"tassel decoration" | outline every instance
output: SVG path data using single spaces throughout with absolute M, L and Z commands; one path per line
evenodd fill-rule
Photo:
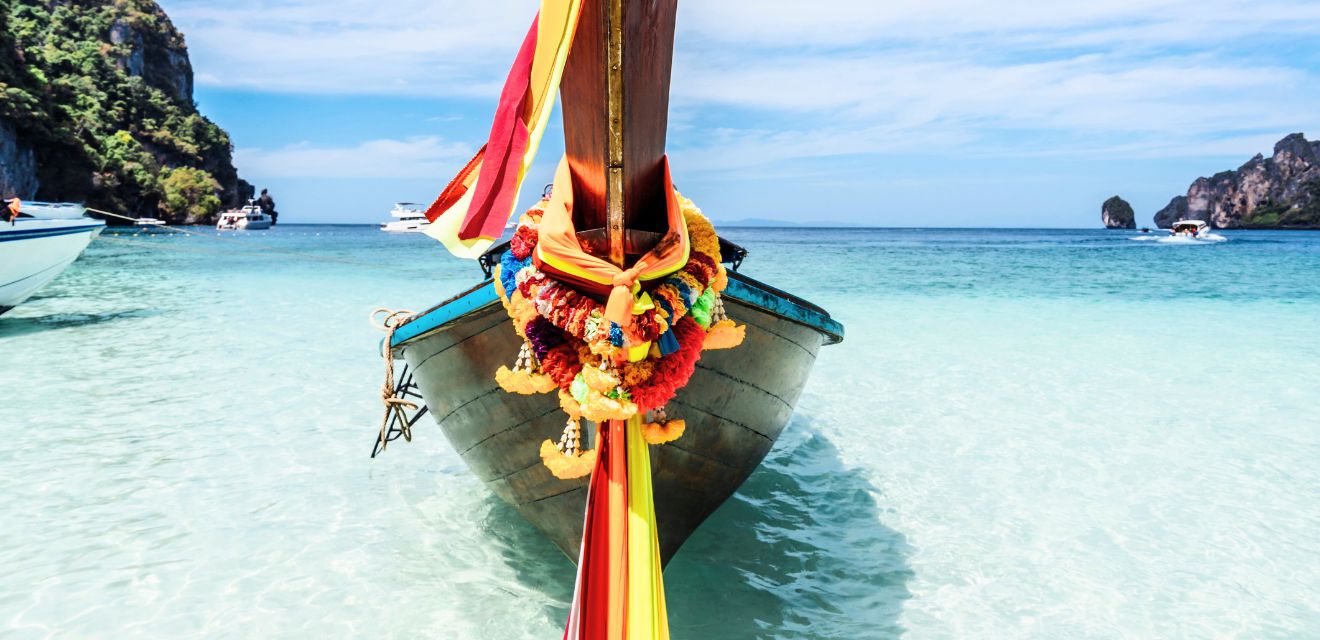
M 585 366 L 582 371 L 583 378 L 590 389 L 602 394 L 608 394 L 620 385 L 620 380 L 617 372 L 608 359 L 603 359 L 599 367 Z
M 721 295 L 716 294 L 711 317 L 712 322 L 703 343 L 703 350 L 731 349 L 741 345 L 745 339 L 746 325 L 738 325 L 727 317 Z
M 556 478 L 567 480 L 580 478 L 590 474 L 595 465 L 597 454 L 595 450 L 581 452 L 581 430 L 579 418 L 570 417 L 558 443 L 546 439 L 541 445 L 540 456 L 544 464 Z
M 651 445 L 659 445 L 676 440 L 682 436 L 685 430 L 685 421 L 681 419 L 669 419 L 665 407 L 660 407 L 653 412 L 652 421 L 641 426 L 641 433 L 646 442 Z
M 638 406 L 629 400 L 612 398 L 594 391 L 589 391 L 586 395 L 584 402 L 580 403 L 581 416 L 598 423 L 613 420 L 626 420 L 636 415 L 638 410 Z
M 527 395 L 546 393 L 558 387 L 549 375 L 540 372 L 538 363 L 533 353 L 529 342 L 524 341 L 513 370 L 505 366 L 500 367 L 495 376 L 497 382 L 506 392 Z

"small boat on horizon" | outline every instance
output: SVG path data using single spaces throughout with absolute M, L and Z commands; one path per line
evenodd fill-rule
M 84 205 L 72 203 L 28 202 L 18 205 L 20 213 L 13 221 L 0 222 L 0 314 L 5 313 L 27 299 L 65 270 L 105 228 L 105 222 L 86 216 Z
M 272 218 L 251 200 L 247 206 L 237 209 L 226 211 L 218 215 L 216 230 L 265 230 L 270 228 L 272 224 Z
M 1227 237 L 1212 232 L 1207 222 L 1193 219 L 1185 219 L 1177 221 L 1171 225 L 1169 236 L 1159 239 L 1160 242 L 1168 244 L 1197 244 L 1222 242 L 1227 241 Z
M 397 220 L 381 223 L 379 227 L 381 231 L 396 233 L 424 233 L 430 224 L 419 204 L 408 202 L 400 202 L 395 204 L 393 209 L 388 213 Z

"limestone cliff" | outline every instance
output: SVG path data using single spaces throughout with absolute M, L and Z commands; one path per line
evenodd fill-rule
M 1320 141 L 1310 142 L 1299 132 L 1287 136 L 1277 143 L 1270 159 L 1258 154 L 1236 170 L 1222 172 L 1208 178 L 1199 178 L 1191 184 L 1186 195 L 1174 197 L 1167 206 L 1155 214 L 1154 222 L 1165 229 L 1178 219 L 1193 219 L 1205 221 L 1215 228 L 1320 228 Z
M 0 165 L 0 190 L 26 198 L 85 202 L 90 206 L 140 216 L 162 217 L 172 222 L 208 222 L 218 208 L 240 204 L 252 196 L 252 187 L 240 179 L 233 164 L 230 136 L 198 111 L 193 101 L 193 74 L 183 36 L 154 0 L 0 0 Z
M 1136 228 L 1134 211 L 1128 202 L 1116 195 L 1103 202 L 1101 213 L 1102 222 L 1106 228 L 1131 229 Z

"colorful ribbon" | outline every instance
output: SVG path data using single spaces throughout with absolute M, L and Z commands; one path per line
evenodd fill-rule
M 553 277 L 571 283 L 583 291 L 608 296 L 604 317 L 625 328 L 631 325 L 633 315 L 653 308 L 651 298 L 641 290 L 640 282 L 662 278 L 678 271 L 688 263 L 691 249 L 686 223 L 678 197 L 673 188 L 667 157 L 664 161 L 664 188 L 666 195 L 668 233 L 657 246 L 626 270 L 584 251 L 578 239 L 572 217 L 573 201 L 572 177 L 568 162 L 563 158 L 556 173 L 551 199 L 546 205 L 540 224 L 538 241 L 533 257 L 536 267 Z
M 448 185 L 426 212 L 430 225 L 425 233 L 439 241 L 457 257 L 475 259 L 485 252 L 503 232 L 504 226 L 515 210 L 518 191 L 534 159 L 550 115 L 580 15 L 581 0 L 542 0 L 540 11 L 524 40 L 504 86 L 487 142 Z
M 572 607 L 565 629 L 564 640 L 668 640 L 669 634 L 653 499 L 648 445 L 643 437 L 641 417 L 635 417 L 625 421 L 612 421 L 602 425 L 599 436 L 597 465 L 590 481 L 582 544 Z

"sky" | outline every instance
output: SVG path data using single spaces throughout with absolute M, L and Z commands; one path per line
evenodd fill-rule
M 848 223 L 877 226 L 1096 227 L 1102 201 L 1117 194 L 1132 202 L 1141 225 L 1197 177 L 1236 167 L 1292 131 L 1320 136 L 1320 2 L 1287 0 L 905 1 L 683 0 L 679 5 L 668 146 L 677 185 L 716 221 L 761 218 L 804 224 Z M 539 4 L 534 0 L 227 0 L 160 0 L 189 44 L 199 109 L 231 133 L 240 175 L 277 197 L 282 221 L 366 223 L 383 220 L 394 201 L 430 202 L 484 141 L 503 79 Z M 523 192 L 523 204 L 531 204 L 563 151 L 557 113 Z

